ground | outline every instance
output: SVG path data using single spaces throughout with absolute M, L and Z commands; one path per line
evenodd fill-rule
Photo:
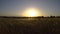
M 60 18 L 0 18 L 0 34 L 60 34 Z

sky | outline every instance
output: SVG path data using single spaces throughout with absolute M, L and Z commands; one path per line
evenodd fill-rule
M 31 7 L 39 9 L 39 12 L 43 13 L 42 14 L 42 16 L 50 16 L 51 15 L 56 16 L 60 16 L 60 0 L 0 0 L 0 16 L 21 16 L 20 13 L 24 12 L 25 9 Z

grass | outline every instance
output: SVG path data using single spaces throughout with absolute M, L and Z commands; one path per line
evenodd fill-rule
M 0 18 L 0 34 L 60 34 L 60 18 L 23 18 L 25 19 L 21 18 L 23 19 L 19 18 Z

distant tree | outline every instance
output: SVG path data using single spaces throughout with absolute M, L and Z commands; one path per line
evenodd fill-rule
M 56 16 L 56 18 L 60 18 L 60 16 Z
M 55 18 L 55 16 L 51 15 L 50 14 L 50 18 Z
M 45 16 L 38 16 L 39 18 L 43 18 Z

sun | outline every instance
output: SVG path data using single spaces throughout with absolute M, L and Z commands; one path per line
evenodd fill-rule
M 36 14 L 36 13 L 31 11 L 27 13 L 29 14 L 28 15 L 31 17 L 35 16 Z
M 34 9 L 28 9 L 27 12 L 27 16 L 32 17 L 38 16 L 37 15 L 37 11 Z
M 30 9 L 26 9 L 26 10 L 22 15 L 22 16 L 29 17 L 35 17 L 40 16 L 40 14 L 38 10 L 33 8 L 28 8 Z

